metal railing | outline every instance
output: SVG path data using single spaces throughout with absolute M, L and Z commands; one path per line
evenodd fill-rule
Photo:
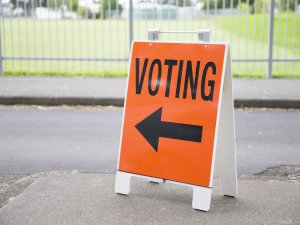
M 15 74 L 19 73 L 36 74 L 78 74 L 95 76 L 106 75 L 126 74 L 132 40 L 147 40 L 147 29 L 158 28 L 162 30 L 185 31 L 189 30 L 210 29 L 212 33 L 212 42 L 230 42 L 231 46 L 233 62 L 233 73 L 240 76 L 248 75 L 272 77 L 272 75 L 279 76 L 296 76 L 300 74 L 300 8 L 298 0 L 205 0 L 201 1 L 191 0 L 102 0 L 98 1 L 94 0 L 0 0 L 1 7 L 0 12 L 0 74 Z M 197 37 L 192 34 L 188 35 L 179 33 L 175 35 L 162 34 L 160 40 L 168 40 L 197 41 Z

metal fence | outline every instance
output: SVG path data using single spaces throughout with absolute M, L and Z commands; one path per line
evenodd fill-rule
M 208 29 L 212 30 L 212 42 L 230 42 L 233 61 L 233 73 L 237 76 L 300 76 L 300 8 L 298 0 L 167 0 L 25 0 L 0 0 L 1 9 L 0 32 L 0 74 L 11 74 L 85 75 L 94 76 L 105 76 L 126 75 L 128 63 L 131 40 L 147 40 L 147 29 L 158 28 L 162 30 L 185 31 Z M 190 34 L 161 34 L 161 40 L 197 41 L 197 36 Z

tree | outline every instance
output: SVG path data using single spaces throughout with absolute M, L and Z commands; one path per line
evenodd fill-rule
M 286 11 L 288 7 L 288 10 L 295 11 L 296 0 L 277 0 L 276 3 L 276 4 L 280 11 Z
M 108 18 L 106 17 L 110 16 L 112 15 L 108 15 L 109 9 L 114 10 L 118 9 L 117 8 L 117 0 L 102 0 L 103 2 L 101 8 L 103 5 L 103 10 L 100 9 L 100 14 L 103 19 L 104 18 Z M 120 13 L 122 11 L 122 7 L 119 3 L 118 8 Z M 102 16 L 101 14 L 102 12 L 103 14 Z

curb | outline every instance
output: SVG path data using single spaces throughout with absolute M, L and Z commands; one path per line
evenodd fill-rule
M 73 106 L 71 105 L 92 106 L 107 106 L 111 105 L 113 106 L 124 107 L 124 98 L 104 98 L 98 97 L 94 98 L 88 97 L 43 97 L 21 96 L 14 96 L 10 97 L 0 96 L 0 104 L 5 105 L 32 105 L 53 106 L 68 105 Z M 291 108 L 300 109 L 300 99 L 239 99 L 235 99 L 234 104 L 235 108 L 243 108 L 247 107 L 252 108 L 250 107 L 257 108 Z
M 0 104 L 5 105 L 37 105 L 50 106 L 71 105 L 93 106 L 110 106 L 108 105 L 117 106 L 121 106 L 121 108 L 124 104 L 124 98 L 94 98 L 72 97 L 35 97 L 18 96 L 14 97 L 0 97 Z
M 253 108 L 283 108 L 285 109 L 289 108 L 300 109 L 300 98 L 299 100 L 295 99 L 235 99 L 234 102 L 234 107 L 237 108 L 242 108 L 246 107 Z

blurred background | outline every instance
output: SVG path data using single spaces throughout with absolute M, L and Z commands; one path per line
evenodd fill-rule
M 1 46 L 0 52 L 1 74 L 8 75 L 36 75 L 61 76 L 126 77 L 127 71 L 131 40 L 147 40 L 147 31 L 151 28 L 155 28 L 165 31 L 193 31 L 201 29 L 209 29 L 213 32 L 211 42 L 230 42 L 233 61 L 233 76 L 238 77 L 300 77 L 300 3 L 296 0 L 152 0 L 0 0 L 1 6 L 0 12 Z M 198 41 L 196 34 L 161 34 L 160 40 Z M 272 72 L 268 68 L 272 67 Z

